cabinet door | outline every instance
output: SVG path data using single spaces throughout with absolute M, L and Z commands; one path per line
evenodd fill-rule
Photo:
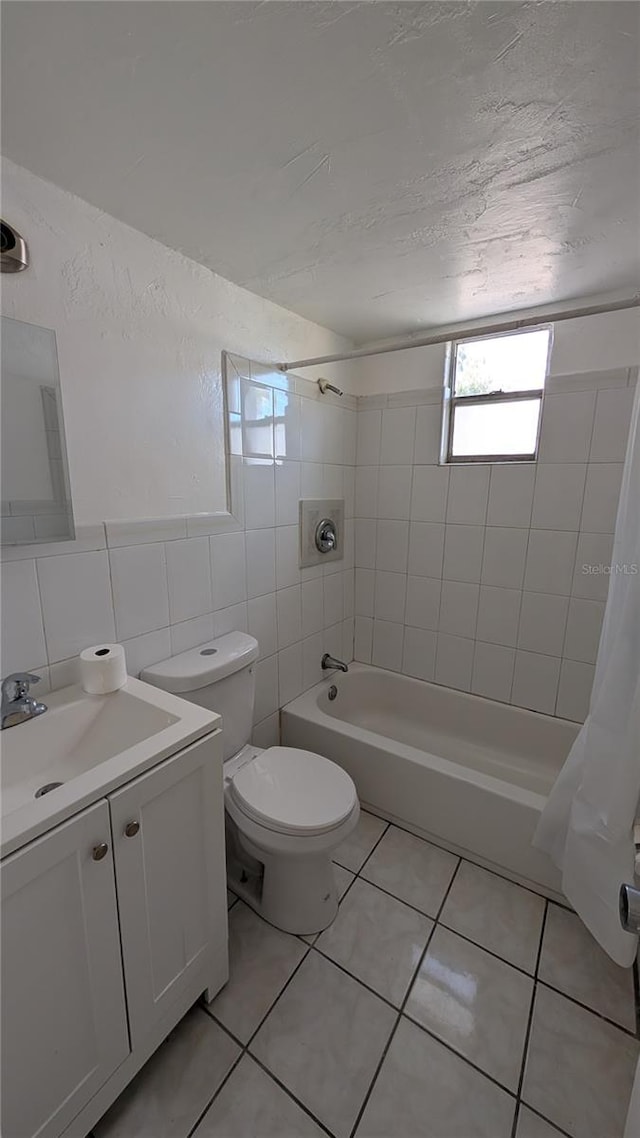
M 123 1061 L 129 1052 L 108 806 L 103 800 L 4 860 L 2 864 L 2 1133 L 8 1138 L 42 1138 L 59 1133 Z
M 192 984 L 195 973 L 210 968 L 215 981 L 216 951 L 226 953 L 227 928 L 221 743 L 220 732 L 200 741 L 109 796 L 114 844 L 118 901 L 131 1036 L 133 1048 L 155 1027 L 167 1008 Z M 208 977 L 201 988 L 209 986 Z

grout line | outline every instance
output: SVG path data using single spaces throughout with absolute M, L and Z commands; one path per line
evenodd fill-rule
M 576 1138 L 566 1131 L 555 1122 L 542 1113 L 536 1108 L 532 1107 L 529 1103 L 522 1101 L 518 1104 L 519 1111 L 521 1106 L 525 1106 L 532 1113 L 545 1122 L 565 1138 Z
M 349 1137 L 354 1138 L 376 1083 L 377 1079 L 400 1023 L 404 1009 L 427 952 L 437 926 L 437 922 L 448 897 L 459 869 L 460 861 L 455 869 L 438 911 L 436 919 L 427 939 L 426 943 L 413 972 L 404 998 L 400 1007 L 396 1020 L 379 1061 Z
M 318 1126 L 331 1138 L 335 1138 L 334 1134 L 297 1096 L 256 1056 L 252 1052 L 246 1051 L 247 1055 L 260 1067 L 262 1071 L 284 1091 L 304 1112 Z
M 621 1024 L 574 997 L 568 993 L 543 980 L 537 979 L 537 985 L 555 993 L 602 1021 L 606 1023 L 634 1039 L 638 1038 L 637 1031 L 625 1027 Z
M 408 1012 L 402 1012 L 400 1018 L 404 1017 L 409 1022 L 471 1068 L 505 1093 L 509 1095 L 514 1101 L 514 1107 L 517 1107 L 517 1096 L 516 1092 L 500 1082 L 486 1070 L 482 1068 L 457 1049 L 450 1043 L 438 1035 L 432 1030 L 413 1018 Z
M 548 900 L 545 905 L 539 940 L 534 973 L 534 980 L 524 1041 L 520 1072 L 517 1089 L 517 1108 L 512 1130 L 512 1138 L 516 1138 L 516 1130 L 523 1087 L 534 1011 L 536 1000 L 538 974 L 546 926 L 549 903 Z
M 194 1124 L 187 1133 L 186 1138 L 190 1138 L 197 1129 L 220 1092 L 236 1069 L 244 1055 L 244 1051 L 241 1051 L 211 1098 L 208 1102 L 205 1107 L 196 1120 Z

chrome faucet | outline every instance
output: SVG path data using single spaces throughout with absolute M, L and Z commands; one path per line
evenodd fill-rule
M 345 663 L 340 661 L 333 657 L 329 653 L 325 653 L 322 658 L 321 663 L 322 670 L 332 669 L 336 669 L 345 673 L 348 672 L 348 665 Z
M 25 722 L 47 711 L 47 706 L 43 703 L 39 702 L 29 695 L 30 685 L 38 683 L 42 677 L 29 673 L 15 673 L 4 679 L 1 686 L 1 729 L 5 729 Z

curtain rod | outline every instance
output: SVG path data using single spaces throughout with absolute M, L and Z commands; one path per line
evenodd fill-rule
M 435 345 L 472 336 L 481 336 L 519 330 L 545 323 L 556 322 L 634 308 L 640 306 L 640 294 L 630 298 L 609 303 L 559 311 L 489 324 L 477 327 L 456 328 L 418 338 L 409 339 L 389 345 L 376 348 L 361 348 L 342 354 L 335 354 L 306 359 L 284 362 L 277 365 L 279 371 L 285 372 L 311 366 L 346 361 L 410 349 Z

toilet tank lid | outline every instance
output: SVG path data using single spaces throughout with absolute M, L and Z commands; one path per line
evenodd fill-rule
M 249 635 L 234 631 L 141 670 L 140 679 L 166 691 L 178 694 L 196 690 L 218 681 L 248 666 L 257 659 L 259 650 L 258 642 Z

